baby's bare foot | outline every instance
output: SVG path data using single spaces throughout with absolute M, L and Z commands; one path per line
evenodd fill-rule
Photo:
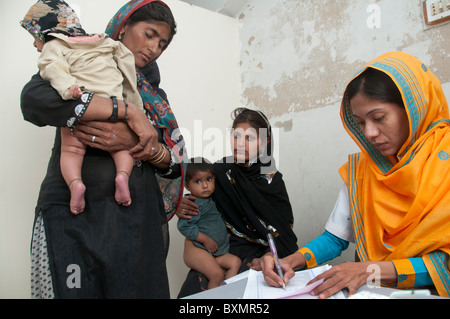
M 70 209 L 73 214 L 76 215 L 84 211 L 85 205 L 85 201 L 84 196 L 86 187 L 85 186 L 81 179 L 73 179 L 69 185 L 70 193 L 71 191 Z
M 124 171 L 118 171 L 116 175 L 115 182 L 116 191 L 115 192 L 115 198 L 116 202 L 120 205 L 126 206 L 130 206 L 131 204 L 131 197 L 128 184 L 129 174 Z

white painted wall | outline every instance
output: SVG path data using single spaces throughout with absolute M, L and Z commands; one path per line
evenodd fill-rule
M 0 199 L 1 204 L 0 215 L 0 298 L 29 298 L 30 263 L 29 252 L 34 210 L 40 185 L 45 173 L 54 137 L 54 128 L 38 128 L 23 120 L 19 105 L 20 93 L 23 86 L 37 70 L 36 62 L 38 54 L 32 44 L 32 37 L 18 24 L 35 0 L 9 1 L 0 0 L 0 26 L 4 33 L 1 45 L 0 68 L 2 72 L 0 88 L 2 99 L 2 115 L 0 119 Z M 162 86 L 168 94 L 169 99 L 184 134 L 189 138 L 187 147 L 190 155 L 201 155 L 200 148 L 194 152 L 194 145 L 209 144 L 208 135 L 202 136 L 217 127 L 222 133 L 231 123 L 230 113 L 239 103 L 239 79 L 237 23 L 234 19 L 192 6 L 177 0 L 166 0 L 171 8 L 178 24 L 178 32 L 170 46 L 159 60 L 162 77 Z M 124 0 L 68 0 L 72 7 L 80 7 L 80 18 L 84 28 L 89 32 L 103 32 L 108 21 L 125 2 Z M 177 230 L 176 218 L 170 222 L 171 246 L 167 263 L 172 297 L 176 297 L 187 272 L 182 259 L 183 244 L 184 240 Z M 194 134 L 194 120 L 203 120 L 202 129 Z M 210 160 L 215 160 L 225 155 L 225 146 Z
M 160 57 L 159 64 L 162 75 L 161 87 L 165 89 L 186 141 L 186 145 L 189 157 L 204 156 L 213 162 L 227 155 L 231 154 L 226 133 L 232 122 L 230 114 L 240 103 L 239 43 L 238 31 L 236 21 L 229 17 L 219 14 L 175 0 L 165 1 L 172 9 L 178 25 L 178 31 L 174 41 L 166 52 Z M 176 298 L 188 272 L 183 260 L 184 239 L 179 232 L 176 225 L 178 217 L 174 217 L 169 223 L 171 240 L 167 265 L 172 299 Z

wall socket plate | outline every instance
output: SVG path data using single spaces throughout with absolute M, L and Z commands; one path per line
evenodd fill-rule
M 450 0 L 424 0 L 423 3 L 423 8 L 424 14 L 425 24 L 429 26 L 433 26 L 441 24 L 450 21 Z

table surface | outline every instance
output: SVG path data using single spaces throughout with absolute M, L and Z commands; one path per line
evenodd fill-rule
M 245 277 L 244 279 L 212 289 L 188 296 L 182 299 L 242 299 L 247 283 L 247 279 Z M 368 299 L 379 299 L 383 297 L 390 297 L 393 292 L 406 292 L 402 290 L 382 287 L 371 287 L 364 285 L 357 290 L 357 293 L 361 293 L 361 298 Z M 432 295 L 428 296 L 418 295 L 413 295 L 409 295 L 401 296 L 397 296 L 396 299 L 448 299 L 438 296 Z M 347 296 L 347 292 L 343 291 L 344 295 Z

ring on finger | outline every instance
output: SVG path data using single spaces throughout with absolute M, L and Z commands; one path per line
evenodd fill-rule
M 94 143 L 95 142 L 96 136 L 94 135 L 93 134 L 91 142 Z

